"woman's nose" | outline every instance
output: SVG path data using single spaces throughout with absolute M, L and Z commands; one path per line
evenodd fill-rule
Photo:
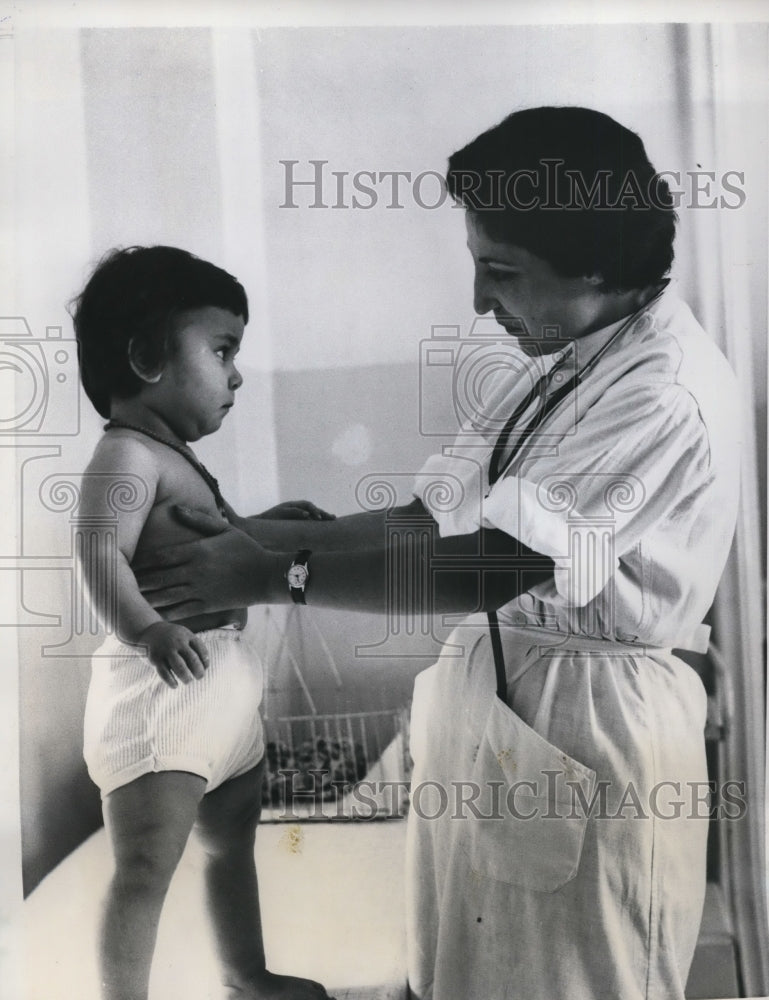
M 494 306 L 495 300 L 489 288 L 489 283 L 487 277 L 477 268 L 474 279 L 474 307 L 475 311 L 478 315 L 482 315 L 490 311 Z
M 229 382 L 231 389 L 234 390 L 238 389 L 243 383 L 243 378 L 239 370 L 234 366 L 231 374 Z

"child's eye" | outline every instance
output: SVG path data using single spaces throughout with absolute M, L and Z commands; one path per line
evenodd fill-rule
M 234 343 L 228 343 L 214 349 L 215 355 L 224 363 L 228 362 L 234 359 L 239 352 L 239 345 Z

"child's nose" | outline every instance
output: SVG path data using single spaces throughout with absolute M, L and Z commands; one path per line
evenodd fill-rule
M 243 382 L 243 378 L 240 372 L 237 368 L 233 366 L 233 370 L 230 379 L 230 386 L 233 390 L 237 389 L 241 386 Z

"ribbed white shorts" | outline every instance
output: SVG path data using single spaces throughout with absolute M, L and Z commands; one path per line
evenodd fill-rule
M 202 679 L 172 689 L 160 679 L 150 661 L 135 648 L 110 637 L 94 654 L 84 722 L 84 757 L 92 780 L 100 787 L 102 799 L 117 788 L 151 772 L 179 770 L 197 774 L 207 780 L 207 792 L 254 767 L 264 755 L 263 727 L 259 710 L 263 692 L 263 668 L 260 659 L 241 631 L 225 627 L 198 633 L 209 651 L 209 666 Z

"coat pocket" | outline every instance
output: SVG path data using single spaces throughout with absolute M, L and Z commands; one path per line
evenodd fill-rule
M 542 892 L 554 892 L 574 878 L 579 868 L 589 811 L 585 806 L 591 801 L 596 773 L 567 755 L 541 737 L 507 706 L 496 697 L 490 709 L 483 736 L 478 747 L 473 781 L 481 788 L 479 803 L 486 803 L 468 817 L 464 843 L 473 872 L 484 877 Z

